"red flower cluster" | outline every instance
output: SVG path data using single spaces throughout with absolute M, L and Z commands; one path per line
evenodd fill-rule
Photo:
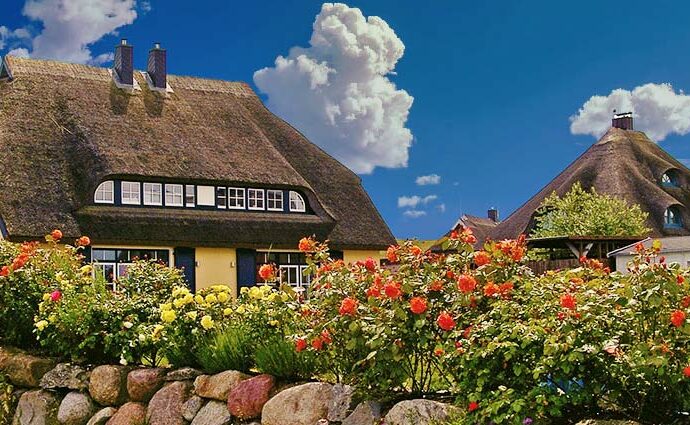
M 687 308 L 690 307 L 690 295 L 687 296 L 686 296 L 681 300 L 681 304 L 683 308 Z
M 473 245 L 477 242 L 477 238 L 473 235 L 473 231 L 469 228 L 464 226 L 461 226 L 460 230 L 453 230 L 450 235 L 448 239 L 455 240 L 459 240 L 465 243 Z
M 52 231 L 50 235 L 55 242 L 58 242 L 63 237 L 63 233 L 58 229 L 56 229 Z
M 478 268 L 479 267 L 480 267 L 490 263 L 491 259 L 488 253 L 487 252 L 482 250 L 483 251 L 479 251 L 474 254 L 474 262 Z
M 376 270 L 377 264 L 377 263 L 373 258 L 369 257 L 364 262 L 364 266 L 368 271 L 372 272 Z
M 316 244 L 315 241 L 311 238 L 305 238 L 307 237 L 300 239 L 299 243 L 298 244 L 298 249 L 302 252 L 313 252 Z
M 4 267 L 0 268 L 0 277 L 5 277 L 9 275 L 10 271 L 10 270 L 9 266 L 2 266 Z
M 77 246 L 80 246 L 85 247 L 90 245 L 91 243 L 91 241 L 89 237 L 87 236 L 81 236 L 77 241 Z
M 562 307 L 567 309 L 574 310 L 576 309 L 576 300 L 574 296 L 569 293 L 564 295 L 560 298 L 560 303 Z
M 259 275 L 264 281 L 268 281 L 273 280 L 276 276 L 276 271 L 274 266 L 270 264 L 263 264 L 259 269 Z
M 473 401 L 469 403 L 468 407 L 468 411 L 471 412 L 472 412 L 478 409 L 479 408 L 479 404 L 477 402 Z
M 387 250 L 387 254 L 386 256 L 388 260 L 392 263 L 394 263 L 398 262 L 397 251 L 398 253 L 399 247 L 395 246 L 389 246 Z
M 681 310 L 677 310 L 671 313 L 671 322 L 676 328 L 680 327 L 685 323 L 686 319 L 686 313 Z
M 683 370 L 683 374 L 686 378 L 690 378 L 690 366 L 686 366 Z
M 475 279 L 472 275 L 463 274 L 458 277 L 458 288 L 461 292 L 466 293 L 470 293 L 475 289 L 477 284 Z
M 29 259 L 29 254 L 25 253 L 20 253 L 13 261 L 11 266 L 12 270 L 18 270 L 22 268 L 26 263 Z
M 390 282 L 386 284 L 385 284 L 383 288 L 384 292 L 388 297 L 392 299 L 396 299 L 400 297 L 402 294 L 401 288 L 401 284 L 398 282 Z
M 339 310 L 339 314 L 342 316 L 347 315 L 353 316 L 356 312 L 358 306 L 358 302 L 355 298 L 347 297 L 342 300 Z
M 681 284 L 685 283 L 685 277 L 683 275 L 679 274 L 678 276 L 677 274 L 676 280 L 678 285 L 683 285 Z
M 437 319 L 437 323 L 440 328 L 445 331 L 449 331 L 453 329 L 456 325 L 454 320 L 451 315 L 444 311 L 440 313 Z
M 295 341 L 295 349 L 298 353 L 302 351 L 307 348 L 307 343 L 305 339 L 301 338 L 300 338 Z
M 419 246 L 413 245 L 410 250 L 412 254 L 416 256 L 420 256 L 422 254 L 422 250 Z
M 497 243 L 496 247 L 500 250 L 506 255 L 510 257 L 513 261 L 517 262 L 521 260 L 526 252 L 525 241 L 525 236 L 524 234 L 513 240 L 504 240 Z
M 428 287 L 429 291 L 437 291 L 435 292 L 441 291 L 443 290 L 444 282 L 441 280 L 438 280 L 431 282 Z
M 421 297 L 413 297 L 410 301 L 410 310 L 415 314 L 422 314 L 426 312 L 427 308 L 427 300 Z
M 488 297 L 492 297 L 500 293 L 500 289 L 499 286 L 492 282 L 488 282 L 484 287 L 484 295 Z
M 57 291 L 52 292 L 50 296 L 51 301 L 55 302 L 59 301 L 62 297 L 62 295 L 60 291 L 56 290 Z

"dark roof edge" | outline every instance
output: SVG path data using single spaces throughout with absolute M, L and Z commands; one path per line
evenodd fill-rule
M 7 228 L 4 221 L 0 215 L 0 238 L 3 239 L 8 239 L 9 234 L 7 230 Z
M 638 243 L 644 243 L 653 239 L 650 237 L 648 237 L 638 242 L 633 243 L 631 244 L 607 253 L 607 258 L 609 258 L 613 256 L 615 256 L 626 250 L 628 250 L 632 248 Z
M 6 57 L 5 55 L 0 62 L 0 80 L 5 80 L 12 81 L 13 78 L 11 70 L 9 67 L 9 65 L 6 60 L 7 55 Z

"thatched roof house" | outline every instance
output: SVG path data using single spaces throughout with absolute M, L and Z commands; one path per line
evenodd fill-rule
M 300 237 L 311 235 L 330 240 L 332 248 L 348 259 L 381 249 L 396 241 L 362 186 L 360 178 L 269 111 L 247 84 L 167 75 L 165 50 L 157 46 L 150 50 L 147 73 L 132 69 L 133 48 L 124 41 L 116 49 L 115 69 L 5 56 L 0 65 L 0 204 L 0 229 L 5 239 L 20 240 L 37 238 L 58 227 L 70 238 L 85 234 L 91 236 L 95 246 L 126 249 L 160 248 L 169 250 L 175 264 L 196 268 L 197 286 L 213 283 L 243 284 L 254 283 L 253 269 L 258 262 L 276 257 L 276 250 L 294 249 Z M 253 255 L 252 272 L 242 269 L 247 251 Z M 286 264 L 299 266 L 302 260 L 284 260 Z M 119 264 L 113 261 L 116 278 Z M 116 252 L 118 258 L 132 254 Z
M 477 233 L 487 239 L 497 240 L 516 237 L 521 234 L 529 235 L 535 225 L 535 213 L 546 197 L 554 192 L 561 196 L 568 192 L 575 182 L 580 182 L 585 190 L 594 187 L 598 192 L 622 198 L 630 203 L 639 204 L 649 215 L 647 225 L 651 230 L 651 236 L 690 235 L 690 170 L 652 141 L 642 132 L 633 130 L 632 114 L 622 114 L 614 118 L 612 127 L 603 136 L 542 189 L 503 221 L 487 231 L 485 226 L 480 226 Z

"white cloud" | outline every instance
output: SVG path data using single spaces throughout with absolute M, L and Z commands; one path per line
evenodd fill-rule
M 441 178 L 438 174 L 429 174 L 431 175 L 426 175 L 420 176 L 416 178 L 416 184 L 420 186 L 429 185 L 436 185 L 440 184 Z
M 425 197 L 415 195 L 413 196 L 402 196 L 398 198 L 398 208 L 414 208 L 420 205 L 425 205 L 439 198 L 435 195 L 429 195 Z
M 573 134 L 589 134 L 598 137 L 605 133 L 611 125 L 612 112 L 615 108 L 619 112 L 634 112 L 635 128 L 644 132 L 653 140 L 659 141 L 663 140 L 670 134 L 677 134 L 682 135 L 690 133 L 690 97 L 681 90 L 676 92 L 670 84 L 659 84 L 649 83 L 635 88 L 631 91 L 620 89 L 613 90 L 608 96 L 592 96 L 579 110 L 577 114 L 570 117 L 571 124 L 570 129 Z
M 440 203 L 442 204 L 437 205 L 437 207 L 436 207 L 440 213 L 445 213 L 446 209 L 446 204 L 444 203 Z
M 375 167 L 407 167 L 408 151 L 413 139 L 412 133 L 405 126 L 413 99 L 406 91 L 399 89 L 386 77 L 393 72 L 397 62 L 404 54 L 404 45 L 384 19 L 373 16 L 366 18 L 359 9 L 342 4 L 324 3 L 313 25 L 313 31 L 307 48 L 293 47 L 287 57 L 277 56 L 274 67 L 264 68 L 255 72 L 254 81 L 260 90 L 268 95 L 268 107 L 303 132 L 309 138 L 358 173 L 371 173 Z
M 29 58 L 30 56 L 28 49 L 24 48 L 17 48 L 9 51 L 8 54 L 14 56 L 24 58 Z
M 20 28 L 15 30 L 11 30 L 5 26 L 0 26 L 0 50 L 5 48 L 8 42 L 21 42 L 22 40 L 29 39 L 30 35 L 28 31 L 24 28 Z
M 425 211 L 417 210 L 408 210 L 404 212 L 403 215 L 410 218 L 418 218 L 426 215 L 427 214 Z
M 31 51 L 23 47 L 12 52 L 27 53 L 33 57 L 62 60 L 70 62 L 94 64 L 99 65 L 112 60 L 112 53 L 100 54 L 94 57 L 90 49 L 91 45 L 107 35 L 115 35 L 118 28 L 133 23 L 137 16 L 136 0 L 27 0 L 22 13 L 32 20 L 42 22 L 42 31 L 32 39 L 26 29 L 14 30 L 14 38 L 24 38 L 25 47 L 30 47 Z

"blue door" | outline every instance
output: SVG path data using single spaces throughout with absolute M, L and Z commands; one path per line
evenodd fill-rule
M 257 281 L 256 276 L 256 251 L 249 249 L 237 249 L 237 274 L 238 290 L 243 287 L 250 287 L 255 285 Z
M 195 249 L 193 248 L 178 247 L 174 249 L 175 263 L 175 267 L 182 269 L 186 281 L 189 288 L 194 293 L 196 288 L 195 281 L 195 269 L 196 265 L 195 258 Z

